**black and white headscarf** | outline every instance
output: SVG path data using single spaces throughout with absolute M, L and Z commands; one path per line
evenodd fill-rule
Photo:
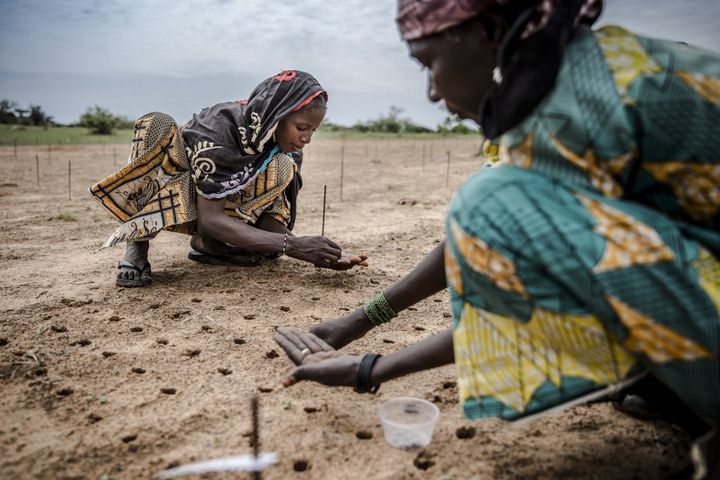
M 319 83 L 311 74 L 294 70 L 286 70 L 267 79 L 255 88 L 248 99 L 218 104 L 198 112 L 181 130 L 188 157 L 192 166 L 198 193 L 208 199 L 221 199 L 242 189 L 256 178 L 279 151 L 274 135 L 280 120 L 290 113 L 299 110 L 319 95 L 328 96 Z M 301 162 L 301 156 L 297 156 L 296 163 Z

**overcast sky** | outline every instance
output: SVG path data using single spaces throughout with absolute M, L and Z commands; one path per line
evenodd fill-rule
M 13 100 L 24 106 L 35 102 L 61 123 L 76 121 L 88 106 L 97 104 L 119 114 L 134 118 L 149 111 L 166 111 L 182 123 L 203 106 L 245 97 L 258 82 L 282 69 L 295 68 L 313 73 L 330 93 L 329 119 L 344 125 L 376 117 L 394 105 L 404 109 L 406 115 L 423 124 L 434 127 L 445 115 L 441 106 L 429 104 L 425 96 L 425 78 L 419 67 L 410 59 L 394 25 L 395 1 L 391 0 L 147 0 L 0 0 L 0 97 Z M 645 34 L 683 41 L 720 52 L 720 0 L 608 0 L 600 24 L 619 24 Z

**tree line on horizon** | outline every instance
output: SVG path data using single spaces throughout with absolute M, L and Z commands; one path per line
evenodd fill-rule
M 128 118 L 113 114 L 107 109 L 96 105 L 88 108 L 80 117 L 78 122 L 65 125 L 54 122 L 51 116 L 46 114 L 40 105 L 30 104 L 28 108 L 21 108 L 18 103 L 7 99 L 0 99 L 0 124 L 7 124 L 21 126 L 41 126 L 47 129 L 48 127 L 77 126 L 88 128 L 92 134 L 105 135 L 111 135 L 115 129 L 132 129 L 134 122 Z M 478 131 L 467 126 L 456 115 L 448 115 L 434 130 L 415 123 L 411 119 L 402 116 L 404 110 L 395 106 L 391 106 L 388 113 L 372 120 L 358 122 L 351 126 L 338 125 L 325 118 L 321 126 L 321 131 L 401 134 L 420 133 L 460 134 L 472 134 Z
M 41 126 L 46 129 L 50 127 L 78 126 L 88 128 L 92 134 L 111 135 L 115 129 L 132 129 L 134 122 L 126 117 L 112 114 L 109 110 L 97 105 L 88 108 L 80 117 L 79 122 L 68 124 L 60 124 L 53 121 L 53 117 L 47 114 L 40 105 L 30 104 L 28 108 L 22 108 L 17 102 L 6 99 L 0 99 L 0 124 L 14 125 L 19 127 L 32 126 Z

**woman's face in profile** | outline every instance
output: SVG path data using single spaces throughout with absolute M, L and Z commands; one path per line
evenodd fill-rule
M 415 58 L 428 72 L 428 97 L 433 102 L 444 100 L 448 111 L 466 119 L 479 120 L 479 109 L 485 95 L 492 85 L 492 72 L 496 63 L 496 44 L 488 40 L 484 29 L 478 21 L 455 29 L 408 42 L 411 57 Z
M 319 127 L 325 115 L 325 108 L 305 108 L 295 112 L 293 112 L 284 117 L 279 123 L 275 133 L 275 137 L 279 147 L 285 153 L 301 151 L 305 145 L 310 143 L 315 130 Z

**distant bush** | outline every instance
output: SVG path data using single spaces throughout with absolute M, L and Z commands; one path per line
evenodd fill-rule
M 437 129 L 437 133 L 444 134 L 475 134 L 479 132 L 472 129 L 463 123 L 463 121 L 456 115 L 449 115 L 438 125 Z
M 131 128 L 132 122 L 129 127 L 127 126 L 128 120 L 124 117 L 114 115 L 108 110 L 97 105 L 93 107 L 88 107 L 86 111 L 80 118 L 79 125 L 88 128 L 93 134 L 106 135 L 112 135 L 114 128 Z
M 41 126 L 47 127 L 52 124 L 52 117 L 46 114 L 40 105 L 30 104 L 29 109 L 22 109 L 16 102 L 6 99 L 0 99 L 0 124 L 24 125 Z

